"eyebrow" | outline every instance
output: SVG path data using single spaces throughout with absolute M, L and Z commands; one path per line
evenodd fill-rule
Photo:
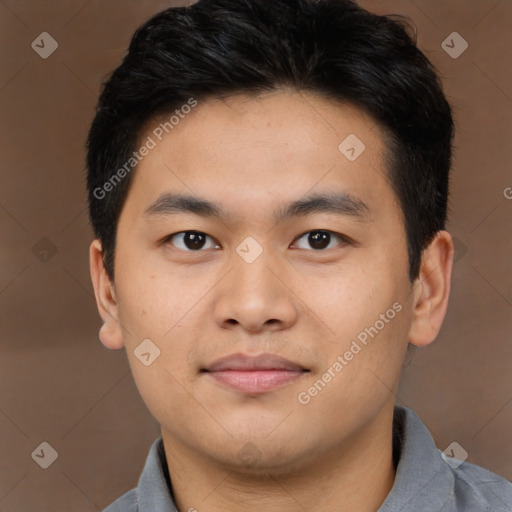
M 274 211 L 274 219 L 277 223 L 295 217 L 323 212 L 352 217 L 358 220 L 367 220 L 371 212 L 369 207 L 360 199 L 345 192 L 338 192 L 329 194 L 312 194 L 291 203 Z M 204 217 L 212 217 L 226 220 L 230 219 L 230 214 L 217 203 L 193 196 L 169 193 L 164 193 L 144 211 L 144 216 L 149 218 L 155 215 L 169 215 L 183 213 L 189 213 Z

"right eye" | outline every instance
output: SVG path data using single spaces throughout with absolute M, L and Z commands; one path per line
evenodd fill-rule
M 213 241 L 213 238 L 202 232 L 190 230 L 191 231 L 183 231 L 167 236 L 163 241 L 164 244 L 171 243 L 174 247 L 187 252 L 196 252 L 205 248 L 206 239 Z M 221 247 L 214 242 L 212 242 L 214 246 L 206 247 L 206 249 Z

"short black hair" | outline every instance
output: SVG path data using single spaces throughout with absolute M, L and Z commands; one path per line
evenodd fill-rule
M 422 253 L 438 231 L 445 228 L 454 129 L 451 110 L 434 67 L 416 45 L 416 36 L 405 16 L 382 16 L 371 13 L 349 0 L 202 0 L 190 6 L 170 8 L 152 17 L 135 32 L 124 60 L 104 84 L 87 141 L 87 180 L 90 218 L 95 235 L 101 240 L 107 273 L 113 279 L 117 224 L 136 164 L 133 154 L 146 123 L 192 102 L 241 94 L 254 95 L 283 88 L 320 94 L 325 98 L 354 105 L 372 117 L 385 135 L 387 176 L 402 209 L 408 246 L 410 281 L 416 279 L 419 274 Z

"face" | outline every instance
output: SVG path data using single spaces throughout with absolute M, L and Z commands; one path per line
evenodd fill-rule
M 258 96 L 237 96 L 200 103 L 167 134 L 154 131 L 157 121 L 140 137 L 143 143 L 150 135 L 156 144 L 139 164 L 119 220 L 111 303 L 107 305 L 102 342 L 112 348 L 126 347 L 128 359 L 141 396 L 162 428 L 163 439 L 223 464 L 239 467 L 250 464 L 266 469 L 303 464 L 331 451 L 371 425 L 391 403 L 414 322 L 418 295 L 408 278 L 408 256 L 403 217 L 384 167 L 385 146 L 379 127 L 359 110 L 309 94 L 280 91 Z M 218 361 L 234 354 L 234 360 Z

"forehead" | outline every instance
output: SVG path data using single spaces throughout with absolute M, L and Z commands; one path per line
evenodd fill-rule
M 300 92 L 275 91 L 256 96 L 240 95 L 200 102 L 186 114 L 180 114 L 179 123 L 172 124 L 168 122 L 172 113 L 154 120 L 146 126 L 139 140 L 140 147 L 151 138 L 155 146 L 138 164 L 129 195 L 141 213 L 164 192 L 182 192 L 230 204 L 228 211 L 245 210 L 255 205 L 268 205 L 274 213 L 276 202 L 286 202 L 316 191 L 344 191 L 355 197 L 365 196 L 364 202 L 378 209 L 386 203 L 396 203 L 396 199 L 386 177 L 385 156 L 387 149 L 382 130 L 372 119 L 354 106 L 330 100 L 315 94 Z

